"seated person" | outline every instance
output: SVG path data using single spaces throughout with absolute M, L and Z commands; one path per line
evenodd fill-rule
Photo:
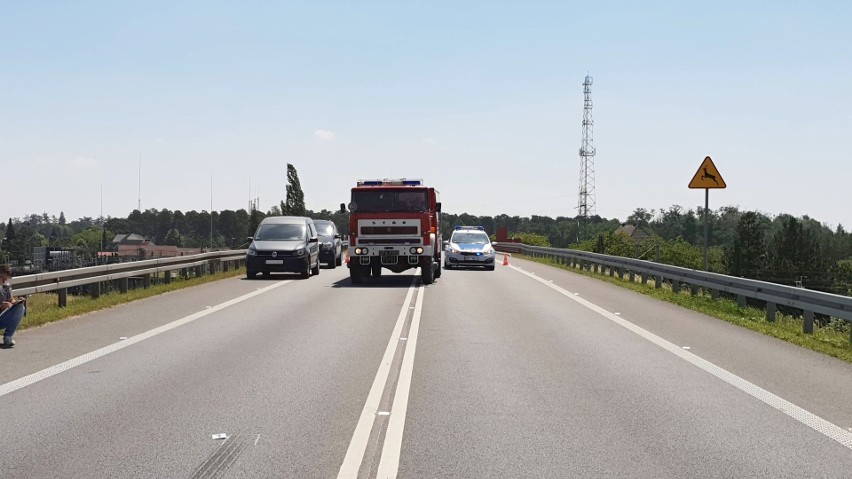
M 11 269 L 6 265 L 0 265 L 0 284 L 2 284 L 0 291 L 0 330 L 4 330 L 3 341 L 0 347 L 6 348 L 10 348 L 14 346 L 15 342 L 12 338 L 17 328 L 23 319 L 25 312 L 25 300 L 21 298 L 15 298 L 12 293 L 11 287 L 8 283 L 12 276 Z

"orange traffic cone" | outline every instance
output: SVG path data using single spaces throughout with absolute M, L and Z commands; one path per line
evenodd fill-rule
M 503 266 L 509 266 L 508 255 L 504 253 Z

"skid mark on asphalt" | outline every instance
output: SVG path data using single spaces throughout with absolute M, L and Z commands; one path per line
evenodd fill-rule
M 220 445 L 213 452 L 204 462 L 195 469 L 190 477 L 192 479 L 212 479 L 224 477 L 227 472 L 233 465 L 244 451 L 247 444 L 246 440 L 247 436 L 243 434 L 235 434 L 227 439 Z

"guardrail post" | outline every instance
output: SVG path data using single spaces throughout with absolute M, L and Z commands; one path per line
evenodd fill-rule
M 679 293 L 680 291 L 680 281 L 678 280 L 673 280 L 672 283 L 672 291 L 675 293 Z
M 101 294 L 101 284 L 100 282 L 96 282 L 89 285 L 88 286 L 88 290 L 92 298 L 98 298 Z
M 635 282 L 635 275 L 634 271 L 630 270 L 629 273 L 629 281 L 631 282 Z
M 188 268 L 183 268 L 180 270 L 180 274 L 183 279 L 187 279 L 189 275 L 189 271 Z
M 118 280 L 118 288 L 121 293 L 127 293 L 129 289 L 129 278 L 122 278 Z
M 623 280 L 624 278 L 624 274 L 625 272 L 623 268 L 619 267 L 618 270 L 618 275 L 619 279 Z
M 806 334 L 813 334 L 814 330 L 814 313 L 811 311 L 804 311 L 803 332 Z
M 609 269 L 609 275 L 610 277 L 614 277 L 615 273 L 615 269 L 614 268 L 610 266 Z
M 699 290 L 698 286 L 694 285 L 690 285 L 690 294 L 693 296 L 697 296 L 699 291 Z
M 58 290 L 58 306 L 63 308 L 67 306 L 67 288 L 63 288 Z
M 229 261 L 225 261 L 220 263 L 222 266 L 222 271 L 224 272 L 228 272 L 230 269 L 230 263 Z
M 164 272 L 164 283 L 166 284 L 170 284 L 172 281 L 172 271 L 170 270 L 168 270 Z
M 772 322 L 776 321 L 776 304 L 772 302 L 767 302 L 766 309 L 766 317 L 767 321 Z
M 737 297 L 737 302 L 738 306 L 742 308 L 746 308 L 747 306 L 747 299 L 745 295 L 738 294 Z
M 648 280 L 648 276 L 647 273 L 643 272 L 642 274 L 641 272 L 641 283 L 644 285 L 646 285 Z
M 143 288 L 148 289 L 146 288 L 150 288 L 151 284 L 151 274 L 147 274 L 143 276 Z
M 712 300 L 718 300 L 720 297 L 720 291 L 716 289 L 711 289 L 711 296 Z
M 655 285 L 655 289 L 659 289 L 662 288 L 663 282 L 663 277 L 659 275 L 655 275 L 654 278 Z

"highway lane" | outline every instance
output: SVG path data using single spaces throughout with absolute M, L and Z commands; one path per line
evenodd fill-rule
M 644 339 L 511 268 L 500 268 L 493 274 L 470 271 L 447 272 L 426 299 L 400 471 L 406 477 L 847 477 L 852 458 L 849 449 L 784 415 Z M 476 285 L 476 301 L 452 284 Z M 633 293 L 615 288 L 608 292 L 614 300 Z M 538 274 L 552 278 L 562 273 L 542 266 Z M 529 269 L 533 263 L 514 261 Z M 848 396 L 834 399 L 845 402 Z
M 849 477 L 852 451 L 655 344 L 524 274 L 530 271 L 680 345 L 688 337 L 700 355 L 750 380 L 757 376 L 749 349 L 755 348 L 781 363 L 765 373 L 770 378 L 791 374 L 820 385 L 821 400 L 793 402 L 825 418 L 847 401 L 848 365 L 830 360 L 825 372 L 806 374 L 785 363 L 802 360 L 801 351 L 752 333 L 589 279 L 522 260 L 494 272 L 448 271 L 432 286 L 412 289 L 412 274 L 388 275 L 356 288 L 348 282 L 346 267 L 327 271 L 306 281 L 285 277 L 286 282 L 229 280 L 100 313 L 27 332 L 27 349 L 43 352 L 48 344 L 59 349 L 49 360 L 61 361 L 110 343 L 119 330 L 136 334 L 248 294 L 257 295 L 155 336 L 0 397 L 4 417 L 0 422 L 0 477 L 337 477 L 348 451 L 352 451 L 358 477 L 373 477 L 383 465 L 399 472 L 399 477 Z M 791 378 L 759 385 L 781 396 L 806 395 Z M 95 332 L 99 326 L 109 331 L 92 339 L 74 335 L 74 323 Z M 0 365 L 4 379 L 22 377 L 5 367 L 18 358 Z M 174 303 L 175 313 L 156 315 L 157 308 Z M 365 416 L 366 440 L 354 449 Z M 379 396 L 375 411 L 368 407 L 372 392 Z M 217 432 L 231 435 L 227 441 L 211 439 Z M 77 338 L 63 350 L 62 336 Z M 390 432 L 396 420 L 400 436 Z M 384 364 L 388 379 L 380 381 Z
M 345 269 L 336 269 L 305 281 L 295 280 L 248 300 L 32 385 L 0 397 L 3 413 L 0 430 L 4 445 L 0 457 L 0 471 L 4 477 L 189 477 L 205 463 L 211 466 L 200 477 L 329 477 L 335 476 L 413 276 L 406 276 L 384 284 L 355 288 L 338 287 L 347 282 Z M 224 450 L 211 435 L 226 432 L 238 446 L 231 463 L 220 456 Z M 268 286 L 272 282 L 233 280 L 251 284 L 251 288 Z M 195 303 L 195 310 L 203 310 L 212 298 Z
M 691 351 L 712 362 L 819 415 L 845 428 L 852 428 L 852 408 L 848 407 L 852 395 L 852 364 L 692 311 L 582 275 L 575 274 L 530 261 L 514 260 L 512 264 L 548 279 L 609 311 L 621 313 L 622 317 L 676 344 L 689 347 Z

